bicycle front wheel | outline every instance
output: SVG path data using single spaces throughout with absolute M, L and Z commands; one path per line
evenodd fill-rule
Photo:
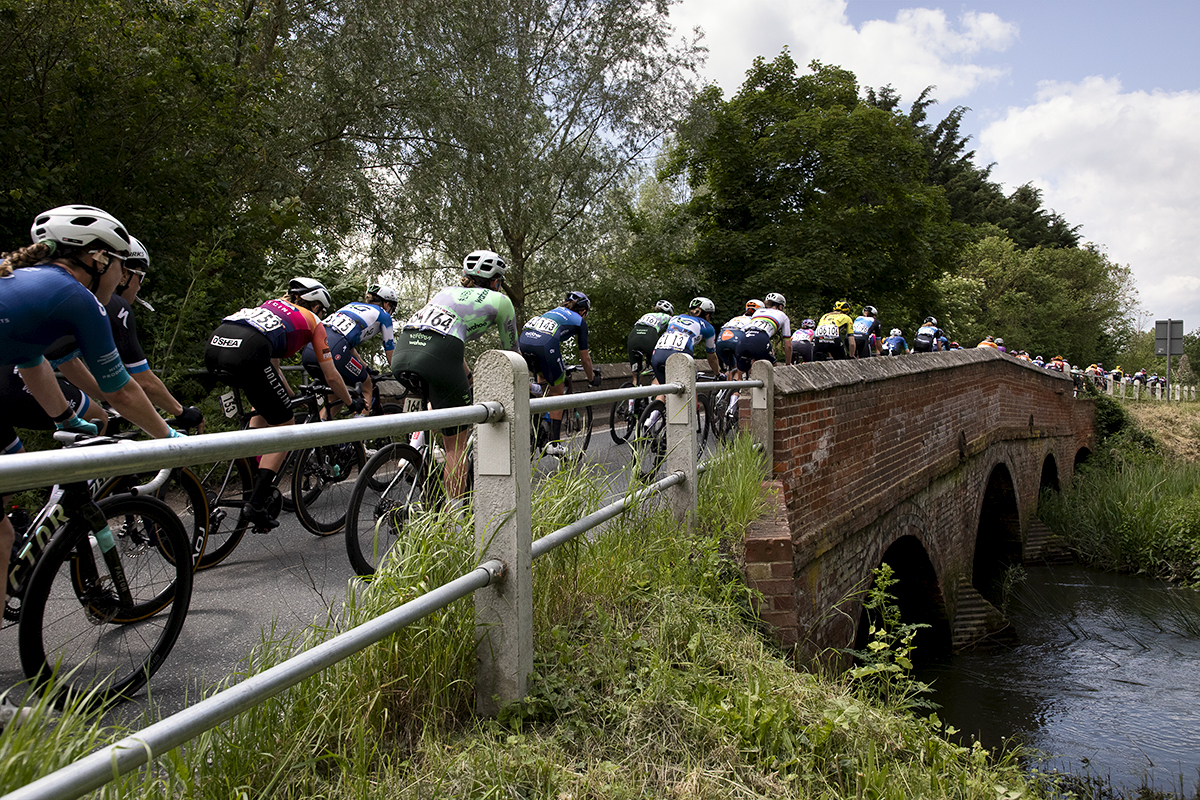
M 613 441 L 619 445 L 627 442 L 635 429 L 638 417 L 634 411 L 635 401 L 631 400 L 615 401 L 610 409 L 610 434 Z M 620 388 L 625 389 L 634 387 L 631 382 L 623 382 Z
M 349 501 L 355 484 L 365 460 L 362 442 L 345 442 L 307 449 L 299 454 L 293 476 L 292 495 L 297 517 L 308 531 L 321 536 L 330 535 L 341 531 L 344 525 Z
M 348 558 L 356 573 L 364 578 L 374 574 L 386 554 L 399 538 L 410 515 L 421 506 L 421 482 L 422 456 L 407 444 L 393 443 L 379 450 L 362 469 L 354 485 L 346 512 L 345 529 Z
M 45 687 L 53 677 L 57 704 L 74 697 L 104 704 L 133 695 L 155 674 L 175 644 L 190 604 L 193 576 L 188 537 L 177 517 L 165 504 L 151 497 L 116 496 L 101 502 L 116 546 L 105 557 L 93 536 L 77 523 L 56 534 L 35 568 L 26 591 L 19 628 L 20 657 L 25 674 L 39 687 Z M 125 599 L 120 598 L 118 569 L 129 589 Z
M 593 426 L 593 412 L 590 406 L 580 408 L 568 409 L 563 410 L 561 437 L 562 444 L 567 448 L 567 453 L 581 456 L 589 445 Z
M 247 531 L 249 523 L 241 517 L 243 504 L 249 499 L 253 486 L 253 472 L 248 459 L 238 458 L 233 460 L 217 462 L 201 472 L 200 482 L 204 489 L 208 503 L 210 515 L 206 547 L 197 565 L 197 569 L 206 569 L 220 563 L 232 553 Z

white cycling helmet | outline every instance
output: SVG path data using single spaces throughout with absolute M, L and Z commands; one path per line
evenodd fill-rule
M 393 288 L 389 286 L 378 284 L 371 284 L 367 290 L 367 294 L 372 295 L 382 300 L 397 303 L 399 299 L 398 292 Z
M 148 252 L 142 243 L 135 237 L 131 236 L 129 252 L 126 262 L 127 267 L 144 271 L 149 268 L 149 257 Z
M 488 281 L 505 274 L 507 267 L 503 259 L 495 252 L 488 250 L 477 250 L 468 254 L 463 260 L 463 276 L 478 278 Z
M 901 330 L 897 328 L 892 328 L 889 335 L 895 337 L 902 336 Z
M 786 299 L 782 294 L 775 292 L 771 292 L 766 295 L 766 302 L 772 303 L 781 308 L 786 306 Z
M 657 302 L 654 307 L 655 310 L 665 313 L 669 315 L 674 315 L 673 305 L 668 301 L 664 299 Z
M 863 308 L 862 313 L 863 316 L 872 317 L 878 317 L 878 311 L 874 306 L 868 305 Z
M 317 302 L 327 309 L 331 307 L 331 297 L 325 286 L 318 280 L 306 277 L 296 277 L 289 282 L 288 293 L 297 295 L 299 299 L 311 302 Z
M 711 313 L 715 312 L 715 304 L 708 298 L 700 296 L 693 298 L 689 304 L 689 309 L 700 309 L 702 312 Z
M 72 247 L 84 247 L 98 242 L 107 249 L 122 255 L 129 253 L 131 238 L 125 228 L 115 217 L 96 207 L 85 205 L 68 205 L 55 208 L 37 215 L 31 227 L 31 238 L 34 243 L 49 241 Z

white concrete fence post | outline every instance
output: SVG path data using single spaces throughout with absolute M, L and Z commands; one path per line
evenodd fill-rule
M 530 433 L 529 372 L 523 357 L 515 352 L 492 350 L 481 355 L 474 370 L 475 402 L 498 401 L 507 412 L 500 421 L 478 424 L 475 460 L 474 511 L 476 544 L 481 562 L 497 558 L 505 564 L 504 580 L 474 592 L 477 645 L 476 709 L 482 715 L 494 717 L 503 705 L 525 697 L 528 677 L 533 670 L 533 626 Z
M 1115 387 L 1115 382 L 1113 377 L 1111 374 L 1105 376 L 1106 380 L 1106 391 L 1109 396 L 1113 396 Z
M 769 362 L 760 360 L 753 363 L 750 372 L 750 380 L 762 381 L 763 387 L 751 389 L 750 420 L 750 431 L 753 442 L 762 446 L 763 450 L 768 478 L 772 477 L 774 466 L 773 445 L 775 424 L 773 402 L 774 394 L 774 365 Z
M 696 363 L 691 353 L 676 353 L 669 357 L 666 363 L 665 375 L 667 383 L 675 383 L 684 387 L 684 392 L 666 395 L 666 454 L 662 475 L 680 472 L 684 474 L 683 482 L 669 488 L 666 494 L 672 514 L 689 534 L 693 529 L 697 513 L 698 440 L 696 434 L 697 415 L 696 406 Z

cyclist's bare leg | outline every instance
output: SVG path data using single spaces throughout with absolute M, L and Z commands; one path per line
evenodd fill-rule
M 259 464 L 260 469 L 270 469 L 277 473 L 287 455 L 287 451 L 265 454 L 260 457 Z M 252 429 L 259 429 L 269 427 L 282 427 L 294 424 L 294 419 L 290 419 L 276 426 L 270 426 L 262 416 L 256 415 L 251 420 L 249 426 Z

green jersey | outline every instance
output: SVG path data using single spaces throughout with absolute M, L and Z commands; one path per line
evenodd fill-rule
M 511 301 L 505 294 L 485 288 L 473 287 L 448 287 L 439 291 L 425 306 L 410 317 L 402 329 L 434 332 L 460 339 L 465 343 L 480 338 L 492 325 L 497 328 L 502 349 L 515 351 L 517 347 L 517 330 L 515 322 L 515 311 Z

